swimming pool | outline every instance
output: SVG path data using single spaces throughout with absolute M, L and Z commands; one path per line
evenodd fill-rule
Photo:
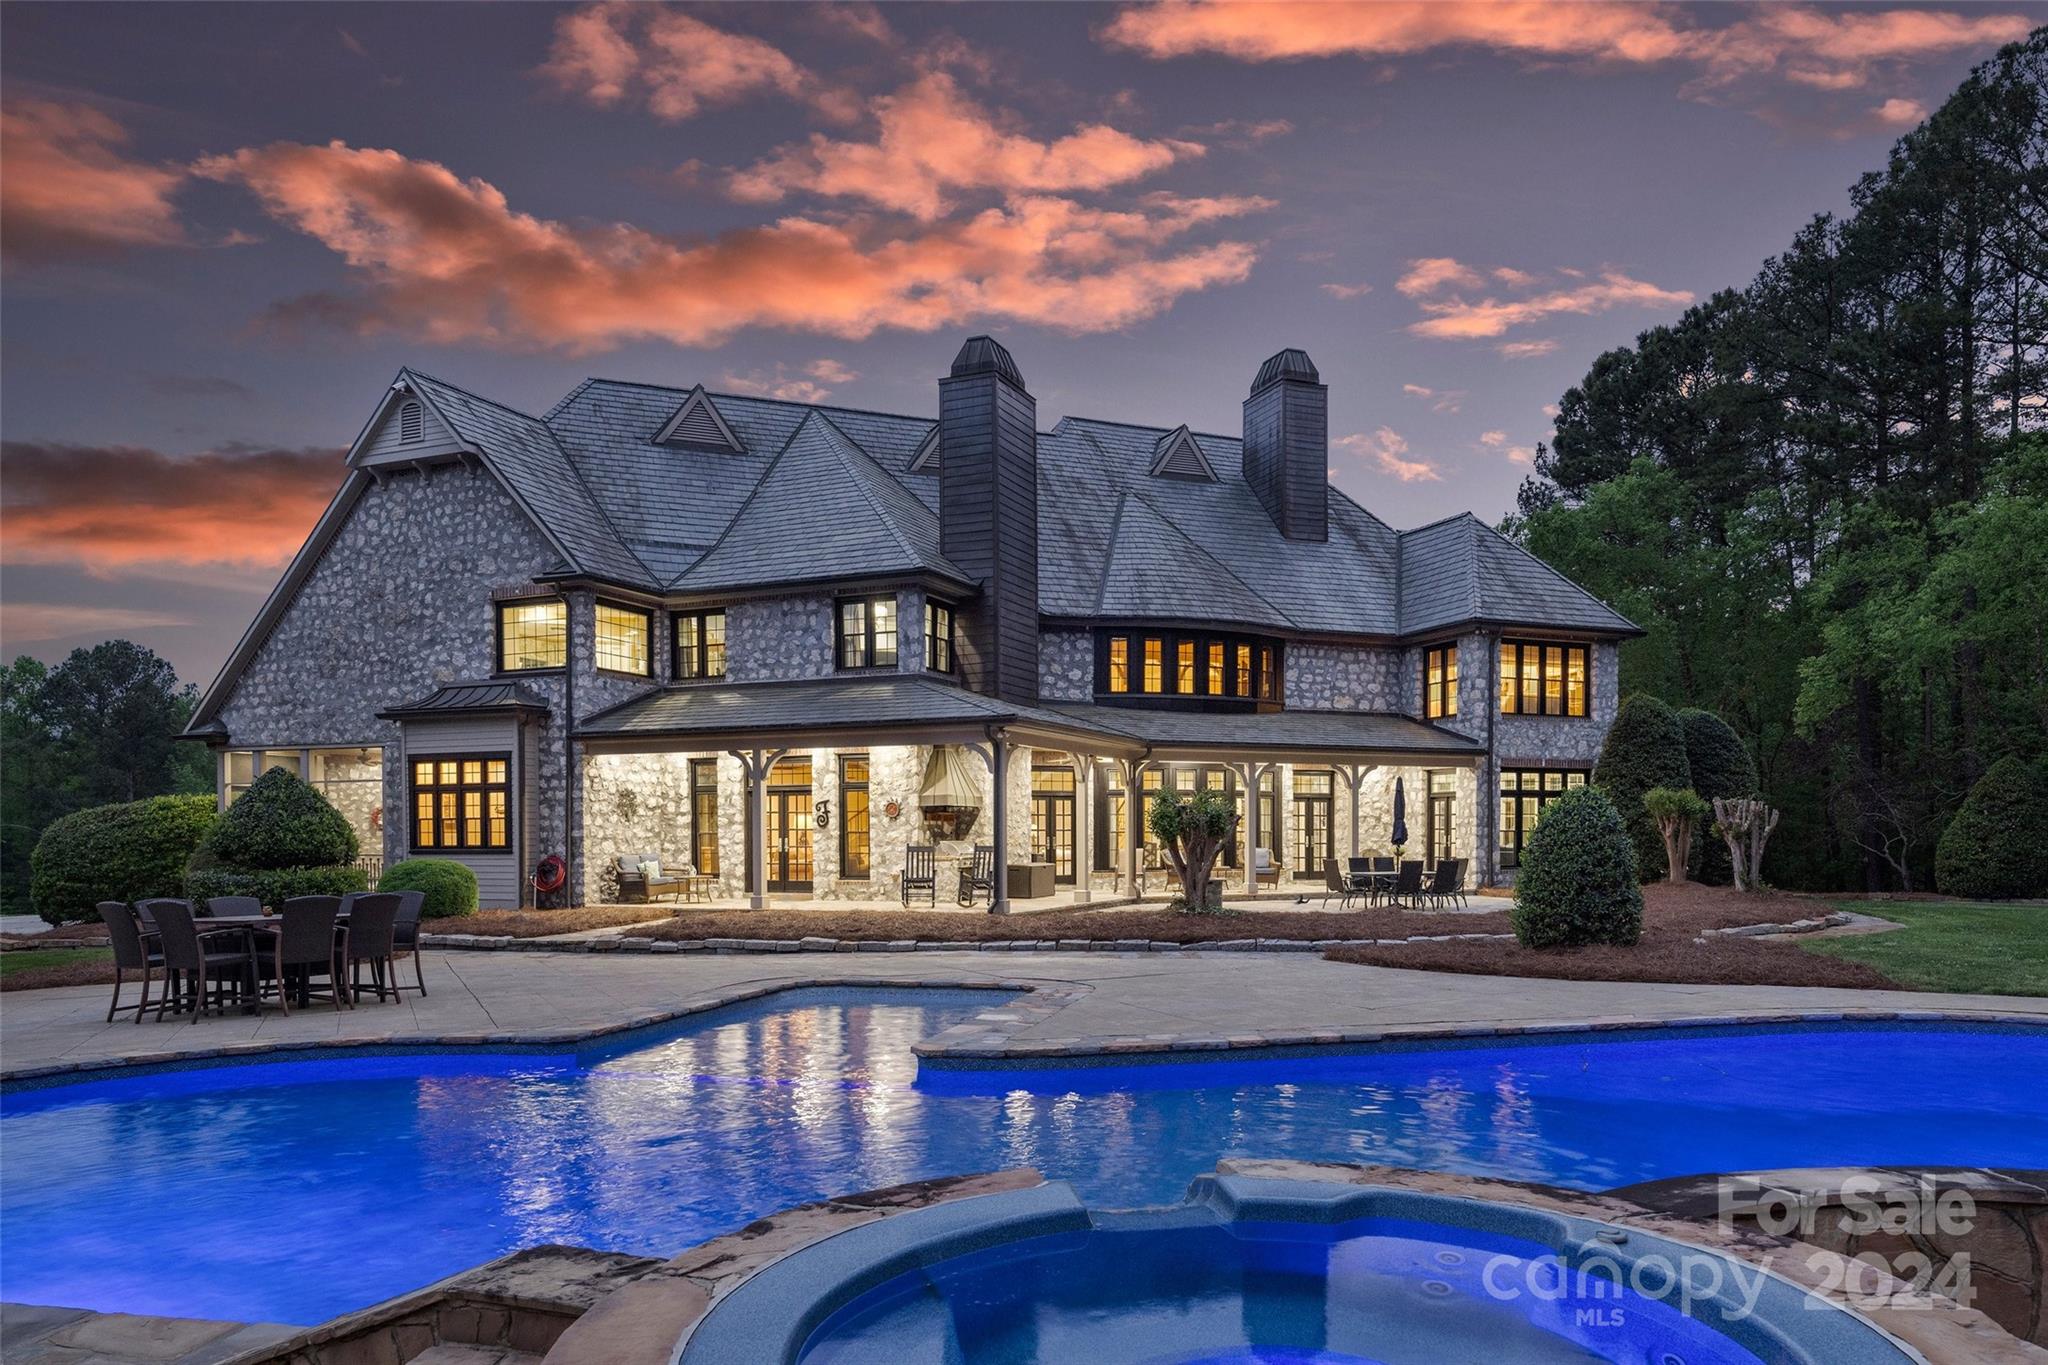
M 155 1072 L 19 1091 L 0 1099 L 0 1298 L 121 1311 L 308 1323 L 368 1304 L 519 1247 L 552 1241 L 662 1256 L 795 1203 L 924 1177 L 1026 1165 L 1066 1181 L 1097 1207 L 1168 1203 L 1226 1154 L 1379 1162 L 1600 1189 L 1671 1175 L 1809 1164 L 1900 1163 L 2048 1167 L 2048 1030 L 1891 1026 L 1618 1035 L 1264 1060 L 917 1075 L 913 1043 L 991 1007 L 988 992 L 832 989 L 789 993 L 554 1056 L 466 1052 L 332 1057 Z

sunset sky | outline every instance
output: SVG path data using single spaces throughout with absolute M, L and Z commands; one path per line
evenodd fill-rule
M 116 634 L 146 642 L 203 685 L 341 479 L 340 454 L 405 363 L 536 414 L 592 373 L 933 415 L 937 379 L 964 335 L 991 330 L 1017 355 L 1047 427 L 1068 413 L 1232 433 L 1257 362 L 1283 345 L 1307 348 L 1330 387 L 1333 480 L 1396 527 L 1469 508 L 1490 521 L 1508 509 L 1556 400 L 1595 356 L 1722 287 L 1740 285 L 1814 213 L 1842 209 L 1849 187 L 1980 59 L 2048 18 L 2048 6 L 1194 5 L 1067 5 L 8 5 L 1 10 L 0 296 L 0 649 L 48 658 Z

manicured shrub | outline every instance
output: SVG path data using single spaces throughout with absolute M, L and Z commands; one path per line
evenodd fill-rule
M 1645 792 L 1658 787 L 1681 789 L 1692 787 L 1684 730 L 1674 712 L 1657 697 L 1639 694 L 1628 699 L 1621 707 L 1598 758 L 1592 779 L 1607 795 L 1622 818 L 1644 880 L 1654 879 L 1663 865 L 1663 840 L 1657 825 L 1642 803 Z
M 184 879 L 184 896 L 197 901 L 219 896 L 253 896 L 274 909 L 292 897 L 310 895 L 342 895 L 369 890 L 367 872 L 361 867 L 331 865 L 275 869 L 262 869 L 220 865 L 189 870 Z
M 57 819 L 46 829 L 31 856 L 31 901 L 37 913 L 51 924 L 94 920 L 99 900 L 125 901 L 179 894 L 187 862 L 218 819 L 215 797 L 204 795 L 160 797 L 87 809 Z
M 1746 798 L 1760 791 L 1756 765 L 1737 733 L 1717 714 L 1697 708 L 1685 708 L 1676 713 L 1683 730 L 1692 788 L 1709 806 L 1717 798 Z M 1702 835 L 1694 839 L 1691 875 L 1701 882 L 1725 886 L 1733 881 L 1727 843 L 1710 832 L 1707 821 L 1701 825 Z
M 385 871 L 376 889 L 381 892 L 418 890 L 426 893 L 421 915 L 426 918 L 454 917 L 474 913 L 479 907 L 479 887 L 474 873 L 467 866 L 449 859 L 416 858 L 398 862 Z
M 317 790 L 287 769 L 274 768 L 265 772 L 222 814 L 206 845 L 206 862 L 253 868 L 287 868 L 348 864 L 358 852 L 358 838 L 345 817 Z
M 1645 808 L 1657 825 L 1664 842 L 1665 863 L 1669 882 L 1686 881 L 1697 834 L 1711 819 L 1711 807 L 1693 789 L 1653 788 L 1643 796 Z
M 1516 903 L 1510 917 L 1518 941 L 1536 949 L 1590 945 L 1632 945 L 1640 941 L 1643 903 L 1632 842 L 1620 814 L 1603 790 L 1583 787 L 1569 790 L 1546 804 L 1534 832 L 1527 838 L 1515 886 Z
M 1936 886 L 1941 893 L 1974 898 L 2010 898 L 2048 895 L 2048 846 L 2037 833 L 2042 812 L 2048 808 L 2048 773 L 2012 755 L 1996 761 L 1977 783 L 1938 840 L 1935 861 Z

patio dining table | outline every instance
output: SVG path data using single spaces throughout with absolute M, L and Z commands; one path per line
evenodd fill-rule
M 283 916 L 275 914 L 251 915 L 200 916 L 194 920 L 195 928 L 203 934 L 224 929 L 245 930 L 251 980 L 255 979 L 257 960 L 255 933 L 282 934 Z M 303 1006 L 309 1003 L 309 983 L 302 981 L 295 1002 Z M 346 928 L 351 917 L 347 909 L 337 912 L 335 923 L 338 929 Z M 252 999 L 243 1005 L 242 1013 L 253 1014 L 260 1011 L 260 1002 Z M 182 1004 L 176 1008 L 182 1012 Z

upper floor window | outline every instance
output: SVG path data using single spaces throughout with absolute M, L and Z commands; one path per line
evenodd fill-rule
M 925 606 L 925 666 L 928 671 L 951 674 L 954 667 L 954 613 L 950 605 L 927 599 Z
M 722 678 L 726 672 L 726 611 L 721 609 L 676 614 L 672 617 L 675 654 L 673 672 L 677 679 Z
M 1589 715 L 1589 649 L 1586 645 L 1527 641 L 1503 641 L 1500 647 L 1500 711 L 1506 714 L 1582 717 Z
M 1098 696 L 1121 698 L 1137 704 L 1153 701 L 1169 705 L 1184 703 L 1204 708 L 1223 701 L 1223 709 L 1253 709 L 1261 702 L 1278 702 L 1281 696 L 1281 651 L 1275 643 L 1219 634 L 1168 632 L 1152 634 L 1118 630 L 1099 632 L 1096 642 L 1095 692 Z
M 873 667 L 895 667 L 898 657 L 897 605 L 893 595 L 839 601 L 837 616 L 837 664 L 840 669 L 857 669 Z
M 519 671 L 563 668 L 567 662 L 567 602 L 557 598 L 498 603 L 497 608 L 498 664 L 500 671 Z
M 600 669 L 646 676 L 652 673 L 651 649 L 652 617 L 648 611 L 600 602 L 595 605 L 594 625 L 595 666 Z
M 1426 650 L 1424 666 L 1424 707 L 1426 719 L 1454 717 L 1458 714 L 1458 658 L 1455 644 Z

